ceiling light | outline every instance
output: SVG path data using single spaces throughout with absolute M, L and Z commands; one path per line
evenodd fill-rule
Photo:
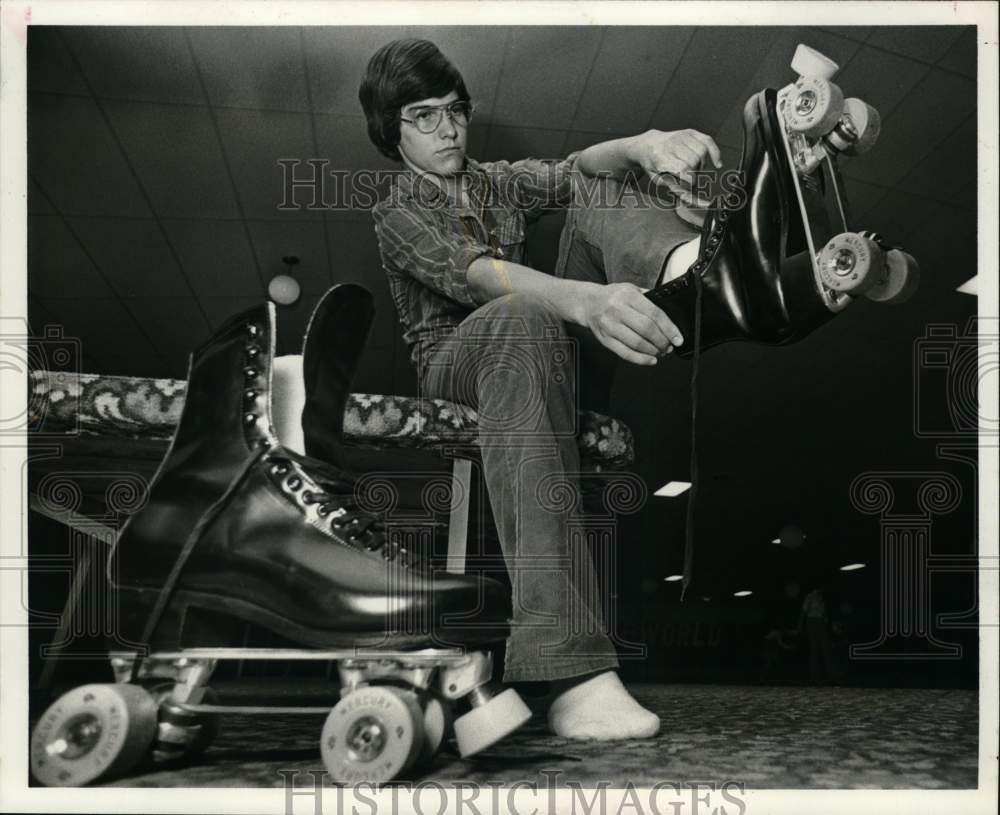
M 840 571 L 853 571 L 865 568 L 867 564 L 863 563 L 852 563 L 840 567 Z
M 268 286 L 268 293 L 270 298 L 276 303 L 283 305 L 289 305 L 297 301 L 301 292 L 300 284 L 291 276 L 282 274 L 272 278 Z
M 736 597 L 744 597 L 751 596 L 753 592 L 750 590 L 740 590 L 735 592 L 733 596 Z
M 682 494 L 690 488 L 691 482 L 675 481 L 670 481 L 654 493 L 655 496 L 666 497 L 675 497 Z
M 675 575 L 670 575 L 664 578 L 664 582 L 675 582 L 683 580 L 683 576 L 679 574 L 673 574 Z

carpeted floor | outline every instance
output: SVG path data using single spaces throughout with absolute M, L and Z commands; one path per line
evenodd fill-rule
M 638 699 L 661 716 L 663 725 L 658 738 L 628 743 L 579 743 L 548 736 L 543 715 L 538 715 L 522 730 L 473 759 L 461 759 L 448 743 L 430 766 L 409 779 L 413 781 L 544 784 L 575 782 L 587 788 L 605 781 L 613 788 L 706 779 L 744 783 L 748 789 L 901 789 L 965 789 L 977 786 L 977 693 L 967 690 L 661 685 L 636 685 L 631 688 Z M 313 774 L 324 771 L 317 747 L 323 716 L 266 717 L 233 716 L 222 719 L 218 737 L 199 764 L 180 769 L 151 771 L 113 782 L 117 786 L 283 787 L 284 781 L 278 770 L 299 771 L 302 787 L 313 786 Z

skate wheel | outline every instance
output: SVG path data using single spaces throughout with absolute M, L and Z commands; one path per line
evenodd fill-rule
M 856 233 L 841 233 L 830 240 L 820 253 L 817 263 L 821 280 L 825 286 L 833 291 L 855 295 L 859 295 L 876 285 L 882 276 L 884 259 L 882 251 L 874 241 Z
M 30 749 L 30 766 L 35 779 L 47 786 L 82 786 L 103 777 L 107 778 L 124 774 L 145 757 L 156 733 L 157 721 L 157 708 L 152 696 L 142 687 L 125 684 L 94 684 L 79 687 L 65 694 L 47 709 L 33 731 Z
M 334 780 L 343 783 L 382 783 L 392 780 L 413 764 L 423 745 L 423 714 L 414 692 L 390 686 L 366 686 L 354 691 L 340 701 L 331 711 L 323 727 L 320 746 L 324 764 Z
M 880 115 L 876 109 L 859 99 L 854 97 L 845 99 L 843 115 L 836 129 L 837 135 L 846 142 L 841 152 L 851 156 L 860 155 L 869 151 L 876 141 L 880 133 L 881 125 Z
M 885 268 L 883 278 L 871 288 L 865 292 L 865 296 L 876 302 L 887 303 L 900 303 L 910 299 L 918 287 L 920 275 L 919 267 L 915 259 L 909 254 L 898 249 L 891 249 L 886 253 Z
M 422 700 L 423 718 L 423 732 L 424 736 L 420 751 L 415 761 L 417 765 L 429 764 L 437 753 L 441 746 L 448 731 L 453 725 L 453 716 L 450 704 L 435 696 L 428 695 Z
M 813 77 L 802 77 L 796 82 L 785 107 L 785 119 L 790 130 L 815 138 L 825 135 L 835 127 L 842 115 L 844 102 L 843 95 L 839 87 L 825 79 Z
M 456 738 L 460 753 L 464 758 L 473 755 L 492 745 L 516 730 L 531 718 L 531 712 L 514 688 L 509 688 L 481 704 L 472 708 L 469 712 L 457 718 L 454 724 Z
M 830 80 L 839 71 L 839 65 L 819 52 L 804 44 L 798 44 L 790 66 L 797 75 L 803 77 L 815 77 Z

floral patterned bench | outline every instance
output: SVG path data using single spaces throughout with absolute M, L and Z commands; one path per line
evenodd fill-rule
M 28 428 L 51 434 L 166 443 L 179 420 L 186 392 L 185 380 L 145 378 L 34 370 L 29 373 Z M 354 393 L 349 396 L 344 417 L 344 434 L 350 445 L 375 449 L 424 449 L 452 459 L 452 483 L 448 529 L 448 571 L 461 572 L 465 569 L 469 524 L 469 501 L 461 497 L 471 495 L 472 463 L 477 455 L 477 413 L 469 407 L 439 399 Z M 581 485 L 584 496 L 607 485 L 591 486 L 590 481 L 605 479 L 604 473 L 627 468 L 635 458 L 631 431 L 622 421 L 593 412 L 579 413 L 578 436 L 582 473 Z M 285 423 L 278 435 L 286 445 L 302 450 L 291 438 L 297 430 L 291 424 L 295 401 L 291 396 L 283 404 L 284 417 L 274 416 L 276 427 Z M 277 388 L 282 360 L 294 368 L 293 357 L 277 358 L 275 387 Z
M 32 427 L 43 426 L 46 432 L 78 432 L 83 435 L 169 440 L 180 415 L 186 391 L 185 380 L 78 374 L 37 370 L 30 372 L 29 421 Z M 471 408 L 439 399 L 354 393 L 349 396 L 344 418 L 344 433 L 350 444 L 377 449 L 406 448 L 410 449 L 473 448 L 477 437 L 477 415 Z M 596 472 L 626 468 L 634 461 L 634 447 L 631 431 L 621 420 L 585 410 L 579 414 L 578 442 L 584 469 Z

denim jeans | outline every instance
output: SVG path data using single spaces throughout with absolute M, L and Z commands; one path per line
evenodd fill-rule
M 576 415 L 580 404 L 605 413 L 616 357 L 604 349 L 587 330 L 567 326 L 546 304 L 519 294 L 508 294 L 483 305 L 467 317 L 452 336 L 434 345 L 425 359 L 421 395 L 465 403 L 478 411 L 483 472 L 513 590 L 513 616 L 503 675 L 505 682 L 560 679 L 618 667 L 618 660 L 603 619 L 602 602 L 591 554 L 582 538 L 569 532 L 568 517 L 579 510 L 579 455 L 576 437 Z M 698 230 L 659 203 L 628 196 L 617 206 L 618 183 L 605 180 L 594 183 L 569 211 L 561 237 L 556 277 L 602 283 L 631 282 L 645 289 L 654 285 L 672 249 L 698 235 Z

